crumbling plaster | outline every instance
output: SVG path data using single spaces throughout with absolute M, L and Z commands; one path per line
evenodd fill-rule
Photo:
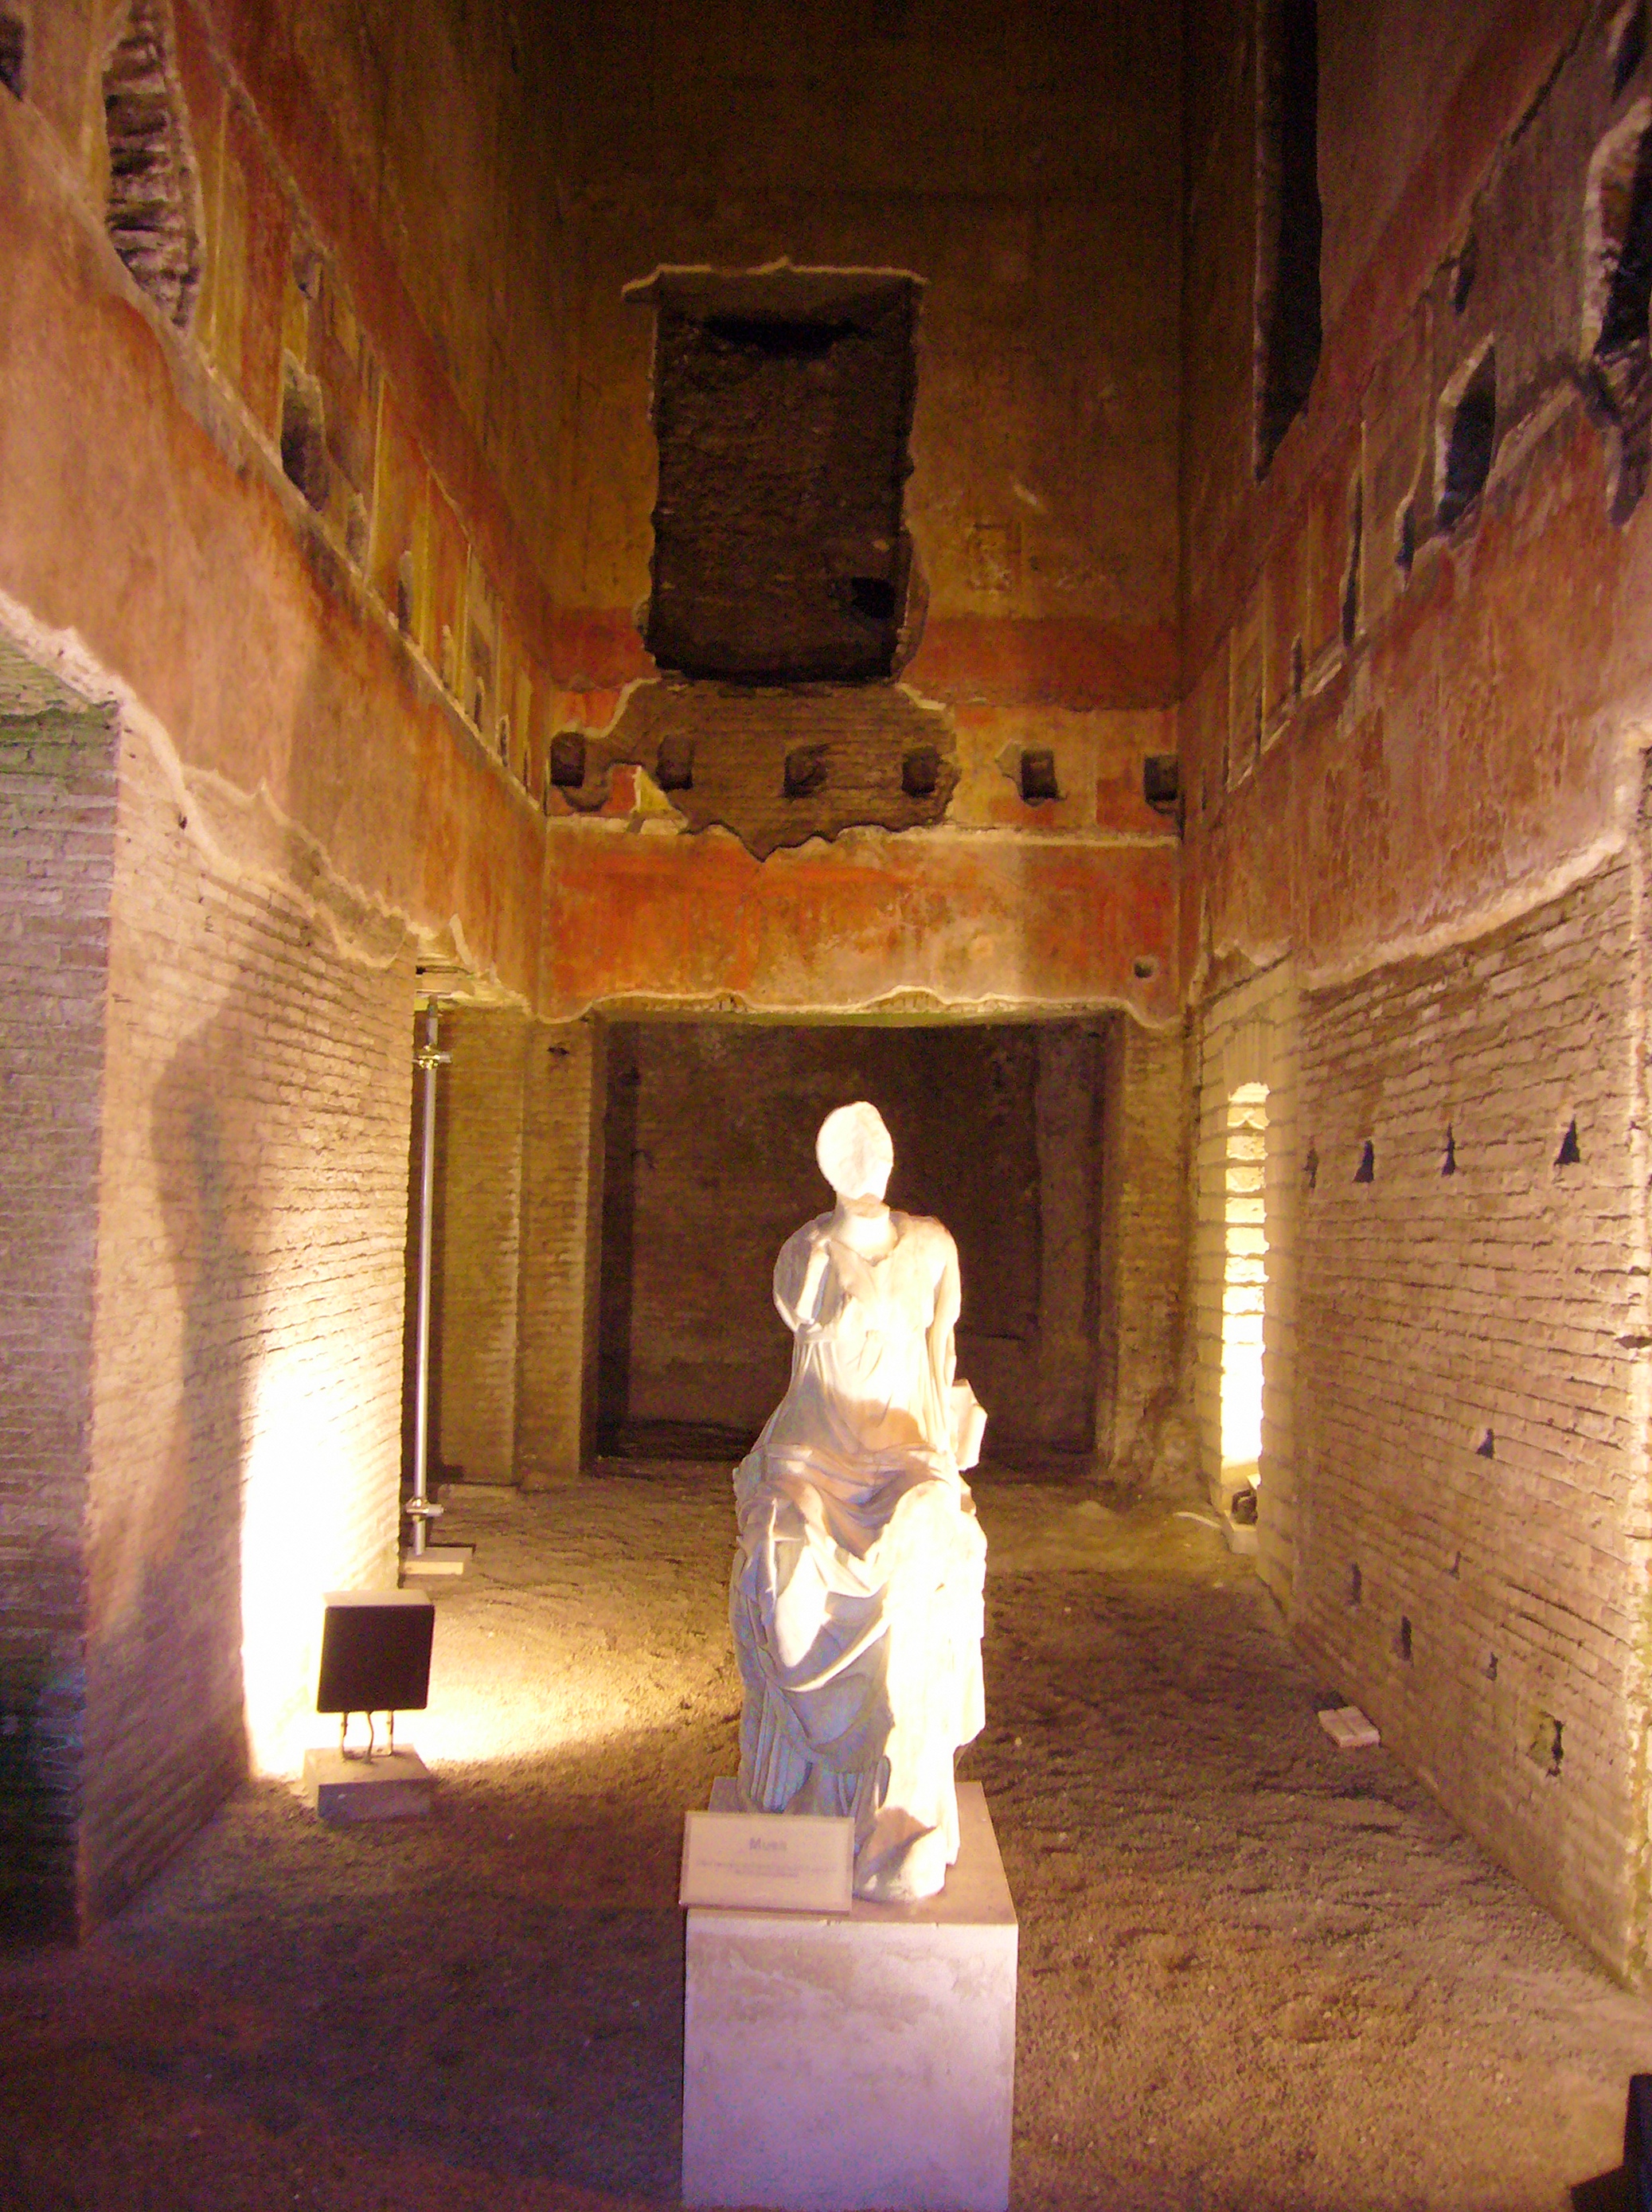
M 1175 1021 L 1179 1000 L 1174 966 L 1177 868 L 1173 848 L 1115 844 L 1099 858 L 1092 842 L 1019 840 L 1010 833 L 963 839 L 944 831 L 854 830 L 756 861 L 730 834 L 715 829 L 695 839 L 615 820 L 600 842 L 581 830 L 563 832 L 547 877 L 547 921 L 539 1003 L 549 1018 L 567 1018 L 594 1003 L 777 1012 L 848 1010 L 914 998 L 931 1009 L 1078 1011 L 1102 1003 L 1122 1004 L 1157 1025 Z
M 1607 10 L 1551 6 L 1454 15 L 1449 66 L 1414 7 L 1328 10 L 1321 164 L 1327 208 L 1327 334 L 1315 391 L 1260 488 L 1249 481 L 1248 303 L 1211 271 L 1245 262 L 1245 135 L 1226 107 L 1190 106 L 1194 185 L 1187 295 L 1183 757 L 1187 828 L 1182 961 L 1190 980 L 1291 955 L 1309 987 L 1478 934 L 1547 899 L 1596 870 L 1630 836 L 1652 703 L 1652 646 L 1634 611 L 1645 603 L 1652 551 L 1643 509 L 1619 530 L 1608 520 L 1610 454 L 1582 392 L 1589 157 L 1635 88 L 1613 99 Z M 1486 489 L 1449 532 L 1435 522 L 1442 425 L 1467 365 L 1490 343 L 1497 349 L 1497 443 Z M 1189 29 L 1191 81 L 1242 84 L 1248 52 L 1242 10 L 1212 7 Z M 1407 119 L 1391 150 L 1376 118 L 1392 108 Z M 1417 552 L 1407 573 L 1396 558 L 1408 511 Z
M 645 550 L 653 471 L 646 425 L 647 319 L 623 307 L 619 288 L 663 240 L 757 252 L 756 231 L 679 180 L 644 211 L 598 181 L 632 141 L 590 143 L 586 112 L 562 149 L 568 173 L 588 163 L 592 202 L 522 175 L 537 141 L 495 65 L 531 82 L 540 40 L 515 41 L 503 17 L 472 34 L 488 49 L 483 110 L 497 92 L 501 120 L 474 145 L 442 122 L 468 65 L 442 11 L 169 10 L 170 45 L 202 184 L 207 261 L 189 333 L 180 336 L 146 301 L 110 252 L 100 215 L 99 13 L 53 11 L 30 59 L 30 100 L 0 109 L 7 203 L 22 217 L 0 243 L 8 296 L 17 305 L 1 438 L 0 584 L 21 625 L 74 640 L 102 690 L 152 716 L 197 803 L 268 813 L 346 890 L 530 1003 L 541 968 L 541 881 L 553 914 L 566 860 L 581 895 L 613 858 L 616 814 L 650 823 L 647 850 L 666 875 L 708 876 L 659 833 L 674 814 L 642 773 L 596 795 L 583 845 L 542 827 L 574 819 L 594 794 L 545 788 L 551 734 L 590 731 L 598 747 L 623 702 L 619 677 L 643 665 L 628 608 L 619 655 L 586 651 L 610 612 L 585 605 L 608 542 L 544 472 L 589 469 L 592 423 L 541 387 L 544 378 L 592 381 L 585 340 L 513 322 L 513 301 L 537 287 L 565 313 L 563 262 L 597 285 L 589 242 L 568 245 L 575 215 L 612 254 L 595 321 L 620 354 L 603 367 L 604 405 L 635 406 L 603 465 L 602 484 L 624 487 L 625 544 Z M 1140 757 L 1170 748 L 1175 368 L 1162 286 L 1147 281 L 1174 246 L 1174 87 L 1167 106 L 1119 91 L 1113 143 L 1070 95 L 1052 100 L 1052 198 L 1036 216 L 1012 213 L 1030 150 L 999 146 L 1005 202 L 982 209 L 926 140 L 890 157 L 887 203 L 845 201 L 820 249 L 846 254 L 905 207 L 938 265 L 938 321 L 924 341 L 928 457 L 919 457 L 936 581 L 924 710 L 949 716 L 961 769 L 948 817 L 958 826 L 1060 841 L 1099 832 L 1089 857 L 1032 869 L 1024 939 L 953 988 L 966 1003 L 1038 988 L 1039 944 L 1064 933 L 1062 908 L 1036 908 L 1044 885 L 1093 870 L 1084 911 L 1133 898 L 1141 856 L 1111 848 L 1157 842 L 1174 869 L 1174 834 L 1140 803 Z M 279 465 L 281 353 L 341 404 L 378 393 L 377 431 L 332 465 L 350 501 L 288 483 Z M 1139 959 L 1157 968 L 1158 1018 L 1171 1003 L 1159 888 L 1089 949 L 1064 947 L 1055 1003 L 1135 1003 Z M 1089 233 L 1094 282 L 1123 287 L 1110 324 L 1118 349 L 1098 367 L 1065 254 L 1080 205 L 1120 190 L 1117 162 L 1133 149 L 1157 179 L 1145 214 Z M 890 923 L 857 890 L 867 864 L 815 884 L 823 943 L 860 934 L 872 996 Z M 692 982 L 659 969 L 652 988 L 789 1003 L 794 971 L 766 978 L 747 954 Z M 624 27 L 578 28 L 573 75 L 612 124 L 622 88 L 609 42 Z M 1116 28 L 1112 76 L 1165 92 L 1163 38 Z M 938 427 L 951 398 L 972 426 L 999 423 L 992 465 L 956 459 Z M 1029 744 L 1053 750 L 1060 796 L 1039 805 L 1020 798 L 1011 769 Z M 1002 857 L 947 862 L 956 920 L 981 874 L 993 934 Z M 1064 465 L 1063 406 L 1109 393 L 1105 416 L 1068 418 L 1097 471 Z M 1003 60 L 991 38 L 974 58 L 973 101 Z M 958 377 L 1000 374 L 1000 404 L 954 389 Z M 568 982 L 581 1004 L 607 988 L 604 961 Z M 721 873 L 732 896 L 768 896 L 767 876 Z M 749 916 L 713 918 L 710 942 L 749 939 Z M 777 91 L 777 167 L 798 88 Z M 1048 88 L 1054 48 L 1016 66 Z M 560 945 L 546 972 L 575 971 L 582 947 Z M 978 300 L 966 270 L 970 237 L 986 257 Z M 896 968 L 927 974 L 938 964 L 908 947 Z
M 1244 0 L 1200 0 L 1186 14 L 966 11 L 948 19 L 947 67 L 935 67 L 938 10 L 914 3 L 844 24 L 803 6 L 540 9 L 428 0 L 168 0 L 167 66 L 205 228 L 199 295 L 157 304 L 116 258 L 103 217 L 100 70 L 116 9 L 66 0 L 33 11 L 24 99 L 1 94 L 0 627 L 120 720 L 119 800 L 167 890 L 158 921 L 132 846 L 120 954 L 131 1005 L 161 1006 L 152 944 L 190 943 L 228 1017 L 197 1053 L 198 975 L 166 986 L 186 1060 L 165 1168 L 187 1164 L 190 1100 L 226 1093 L 264 1281 L 260 1119 L 242 1017 L 274 1006 L 295 1069 L 309 1065 L 302 1012 L 323 987 L 359 1000 L 380 1055 L 368 1257 L 380 1344 L 399 1326 L 406 1030 L 416 950 L 459 987 L 571 1028 L 547 1042 L 528 1213 L 595 1208 L 586 1129 L 600 1078 L 590 1009 L 776 1014 L 1130 1011 L 1137 1110 L 1177 1091 L 1183 1005 L 1288 954 L 1307 1036 L 1324 1038 L 1327 988 L 1359 992 L 1387 962 L 1479 940 L 1564 892 L 1588 902 L 1630 836 L 1652 691 L 1646 507 L 1627 507 L 1613 390 L 1590 357 L 1600 321 L 1596 149 L 1648 97 L 1646 68 L 1614 88 L 1609 9 L 1568 0 L 1322 2 L 1326 337 L 1313 393 L 1258 486 L 1253 471 L 1254 11 Z M 774 789 L 800 702 L 693 702 L 696 740 L 726 750 L 692 804 L 660 787 L 651 755 L 679 699 L 647 662 L 638 630 L 655 489 L 647 325 L 623 289 L 662 262 L 755 269 L 776 261 L 907 267 L 926 278 L 906 516 L 929 592 L 923 638 L 900 684 L 832 698 L 852 733 L 934 732 L 950 781 L 932 818 L 896 824 L 866 784 L 796 812 Z M 1349 1211 L 1301 1243 L 1320 1274 L 1298 1307 L 1278 1243 L 1263 1461 L 1262 1560 L 1283 1596 L 1324 1575 L 1323 1482 L 1291 1411 L 1297 1361 L 1324 1357 L 1324 1298 L 1364 1217 Z M 1182 1130 L 1163 1115 L 1113 1176 L 1159 1191 L 1159 1260 L 1136 1341 L 1111 1347 L 1124 1423 L 1151 1424 L 1181 1319 L 1160 1279 L 1179 1250 Z M 558 1472 L 579 1455 L 575 1354 L 594 1308 L 580 1251 L 533 1322 L 538 1409 L 556 1413 Z M 1494 356 L 1498 424 L 1488 478 L 1443 530 L 1437 478 L 1464 380 Z M 172 1473 L 168 1403 L 132 1458 L 108 1389 L 105 1472 L 135 1483 L 131 1560 L 144 1567 Z M 1627 1861 L 1586 1909 L 1563 1882 L 1547 1893 L 1616 1964 L 1631 1963 Z M 379 1407 L 361 1557 L 388 1558 L 394 1409 Z M 1186 842 L 1142 798 L 1141 761 L 1180 745 Z M 1637 1440 L 1602 1541 L 1632 1564 L 1645 1456 Z M 194 1265 L 191 1185 L 173 1202 L 134 1149 L 128 1187 L 184 1223 L 178 1265 Z M 556 738 L 585 739 L 587 780 L 564 790 L 547 775 Z M 1269 1176 L 1313 1176 L 1287 1144 L 1315 1138 L 1281 1110 Z M 129 1097 L 149 1096 L 126 1001 L 113 1024 Z M 343 1342 L 358 1318 L 344 1253 L 328 1260 Z M 1056 796 L 1022 796 L 1024 752 L 1054 755 Z M 1268 1073 L 1282 1103 L 1301 1044 L 1293 1012 Z M 1637 1728 L 1641 1675 L 1629 1669 L 1606 1732 Z M 231 953 L 213 942 L 203 883 L 241 929 Z M 230 1424 L 200 1462 L 216 1482 L 239 1464 Z M 1639 1771 L 1610 1815 L 1644 1832 Z M 140 1291 L 144 1246 L 108 1207 Z M 1466 1278 L 1470 1340 L 1496 1302 Z M 1641 961 L 1620 915 L 1620 983 Z M 1348 1414 L 1331 1370 L 1321 1419 Z M 295 1177 L 295 1212 L 329 1202 Z M 1590 1296 L 1568 1279 L 1560 1322 Z
M 1546 3 L 1424 14 L 1407 0 L 1324 7 L 1319 174 L 1326 215 L 1327 327 L 1314 392 L 1258 484 L 1250 452 L 1250 10 L 1222 0 L 1187 21 L 1190 208 L 1184 312 L 1182 965 L 1205 1044 L 1200 1118 L 1213 1131 L 1240 1075 L 1219 1048 L 1227 1007 L 1291 981 L 1301 992 L 1272 1040 L 1270 1085 L 1264 1427 L 1258 1527 L 1269 1577 L 1328 1681 L 1372 1714 L 1448 1805 L 1620 1974 L 1645 1975 L 1645 1658 L 1644 1582 L 1646 1432 L 1640 1273 L 1647 1225 L 1638 1124 L 1645 927 L 1638 813 L 1652 698 L 1646 501 L 1634 498 L 1638 365 L 1623 340 L 1646 306 L 1629 301 L 1611 362 L 1595 356 L 1627 204 L 1601 204 L 1602 142 L 1619 148 L 1646 99 L 1644 54 L 1619 58 L 1623 9 Z M 1492 450 L 1455 516 L 1442 510 L 1457 404 L 1479 370 L 1497 392 Z M 1205 1146 L 1199 1183 L 1206 1286 L 1220 1147 Z M 1193 1331 L 1207 1377 L 1223 1333 L 1206 1287 Z M 1285 1087 L 1296 1120 L 1276 1145 L 1271 1101 Z
M 659 264 L 907 268 L 925 276 L 908 517 L 931 588 L 930 617 L 913 679 L 933 692 L 1019 697 L 1030 685 L 1076 703 L 1156 703 L 1174 690 L 1175 394 L 1173 291 L 1180 175 L 1175 21 L 1110 10 L 1085 18 L 983 11 L 948 16 L 945 71 L 936 70 L 932 26 L 922 18 L 823 18 L 798 4 L 751 15 L 724 1 L 640 25 L 635 5 L 586 12 L 567 36 L 568 125 L 560 159 L 578 251 L 562 367 L 566 401 L 563 562 L 556 592 L 592 683 L 615 682 L 641 667 L 629 611 L 647 589 L 655 459 L 647 425 L 650 332 L 621 289 Z
M 186 342 L 162 334 L 79 199 L 63 191 L 62 166 L 36 117 L 7 101 L 0 110 L 0 192 L 18 217 L 0 229 L 0 284 L 10 304 L 6 410 L 0 433 L 0 582 L 21 626 L 55 635 L 164 730 L 185 775 L 211 776 L 244 799 L 256 793 L 324 849 L 332 869 L 368 901 L 438 933 L 458 914 L 477 958 L 525 988 L 532 970 L 542 831 L 535 808 L 455 727 L 456 717 L 369 605 L 359 580 L 293 489 L 278 476 Z

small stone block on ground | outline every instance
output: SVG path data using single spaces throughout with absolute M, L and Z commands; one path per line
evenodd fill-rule
M 367 1759 L 348 1758 L 336 1748 L 307 1751 L 303 1764 L 303 1793 L 323 1821 L 334 1825 L 426 1816 L 432 1811 L 436 1780 L 416 1750 L 402 1750 Z
M 400 1564 L 401 1578 L 418 1580 L 464 1575 L 470 1562 L 473 1547 L 467 1546 L 428 1547 L 422 1553 L 404 1553 Z
M 1357 1706 L 1348 1705 L 1341 1708 L 1320 1710 L 1318 1722 L 1340 1749 L 1375 1747 L 1382 1741 L 1379 1729 Z
M 766 2206 L 778 2212 L 1006 2212 L 1012 2120 L 1018 1927 L 982 1790 L 972 1783 L 958 1789 L 961 1852 L 941 1896 L 914 1905 L 877 1905 L 857 1899 L 847 1916 L 694 1907 L 688 1911 L 682 2198 L 687 2206 Z

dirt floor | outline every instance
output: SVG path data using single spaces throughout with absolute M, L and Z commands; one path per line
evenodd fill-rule
M 440 1592 L 432 1708 L 407 1731 L 442 1775 L 438 1817 L 371 1830 L 325 1831 L 279 1780 L 248 1786 L 137 1904 L 80 1951 L 0 1960 L 0 2204 L 38 2212 L 303 2207 L 501 2209 L 672 2203 L 676 2197 L 683 1937 L 675 1894 L 683 1811 L 733 1766 L 738 1695 L 723 1608 L 732 1523 L 726 1470 L 621 1468 L 550 1496 L 457 1492 L 443 1535 L 476 1542 L 472 1572 Z M 1013 2203 L 1026 2212 L 1084 2208 L 1478 2208 L 1501 2212 L 1613 2202 L 1627 2075 L 1652 2064 L 1652 2008 L 1623 1993 L 1453 1826 L 1385 1751 L 1339 1753 L 1314 1720 L 1325 1694 L 1280 1638 L 1256 1582 L 1205 1521 L 1163 1508 L 1121 1515 L 1059 1486 L 983 1480 L 978 1493 L 990 1544 L 987 1733 L 961 1765 L 985 1784 L 1022 1921 Z

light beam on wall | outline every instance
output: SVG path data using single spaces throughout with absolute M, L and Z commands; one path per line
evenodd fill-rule
M 1264 1308 L 1267 1249 L 1265 1188 L 1267 1090 L 1262 1084 L 1239 1085 L 1230 1096 L 1226 1115 L 1221 1410 L 1222 1474 L 1225 1491 L 1255 1481 L 1260 1445 L 1264 1347 Z
M 374 1512 L 374 1490 L 357 1463 L 351 1405 L 341 1378 L 305 1352 L 276 1352 L 265 1356 L 252 1392 L 250 1444 L 243 1474 L 241 1542 L 242 1668 L 249 1757 L 254 1772 L 296 1773 L 314 1726 L 313 1710 L 324 1592 L 360 1580 L 363 1519 Z M 392 1493 L 386 1508 L 386 1552 L 393 1559 L 395 1498 Z

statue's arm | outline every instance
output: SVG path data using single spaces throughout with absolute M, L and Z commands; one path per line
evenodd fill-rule
M 794 1335 L 817 1320 L 822 1282 L 829 1260 L 825 1239 L 811 1237 L 807 1230 L 787 1242 L 777 1263 L 774 1284 L 774 1305 L 788 1330 Z M 799 1271 L 800 1242 L 807 1255 Z
M 943 1261 L 935 1288 L 934 1308 L 928 1334 L 929 1358 L 938 1390 L 944 1395 L 952 1386 L 956 1366 L 955 1329 L 961 1310 L 961 1285 L 956 1243 L 947 1235 Z

